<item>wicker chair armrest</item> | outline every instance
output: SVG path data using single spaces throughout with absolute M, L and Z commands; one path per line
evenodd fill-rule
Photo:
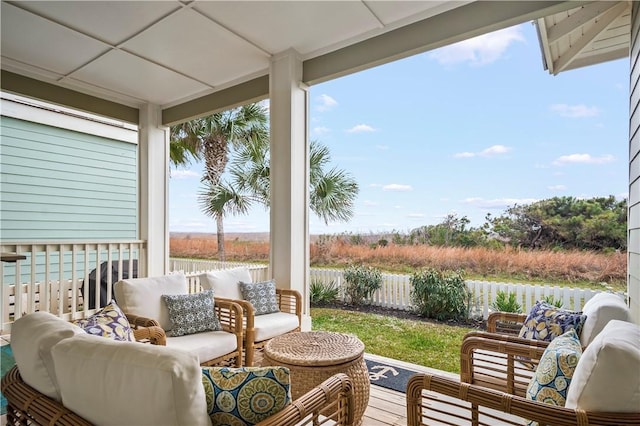
M 523 342 L 511 342 L 508 337 L 503 339 L 482 337 L 483 333 L 473 332 L 463 338 L 460 355 L 460 377 L 462 382 L 480 385 L 515 395 L 523 395 L 527 387 L 541 357 L 547 345 L 541 345 L 539 341 L 523 339 Z
M 222 298 L 215 298 L 215 304 L 214 308 L 216 311 L 217 316 L 224 330 L 236 334 L 242 339 L 243 331 L 244 319 L 243 306 L 234 300 Z
M 503 312 L 492 312 L 487 319 L 487 325 L 486 327 L 488 332 L 496 333 L 499 332 L 507 334 L 515 334 L 517 335 L 527 316 L 526 314 Z M 501 323 L 506 324 L 510 324 L 506 326 L 500 326 Z
M 145 317 L 135 315 L 127 313 L 125 314 L 129 322 L 134 328 L 138 327 L 142 327 L 161 326 L 157 320 Z
M 81 417 L 62 405 L 62 403 L 49 398 L 32 388 L 23 381 L 17 366 L 13 366 L 2 378 L 0 388 L 8 403 L 7 410 L 7 424 L 39 424 L 46 425 L 51 424 L 71 426 L 91 426 L 91 423 Z
M 552 424 L 558 426 L 591 425 L 631 425 L 640 423 L 640 412 L 632 413 L 616 413 L 588 412 L 578 409 L 565 408 L 530 400 L 498 391 L 460 382 L 451 378 L 423 373 L 412 375 L 408 383 L 406 395 L 407 413 L 407 424 L 413 426 L 428 424 L 435 418 L 446 419 L 441 422 L 452 425 L 463 425 L 476 424 L 476 416 L 486 414 L 490 409 L 517 417 L 504 416 L 494 412 L 488 414 L 506 424 L 523 424 L 522 419 L 537 421 L 541 424 Z
M 136 341 L 147 342 L 151 344 L 156 345 L 166 346 L 166 334 L 164 330 L 159 326 L 151 326 L 147 327 L 138 327 L 133 329 L 133 331 Z
M 285 312 L 295 314 L 298 318 L 300 324 L 301 324 L 302 306 L 302 297 L 300 292 L 296 290 L 292 289 L 276 289 L 276 294 L 278 301 L 279 307 L 281 312 Z
M 342 373 L 338 373 L 312 389 L 290 404 L 278 413 L 258 423 L 257 426 L 291 426 L 299 424 L 318 424 L 316 419 L 330 417 L 336 423 L 330 423 L 341 426 L 350 426 L 354 424 L 354 392 L 352 384 L 348 376 Z
M 501 342 L 519 344 L 529 346 L 534 346 L 539 347 L 544 349 L 548 346 L 550 342 L 546 341 L 525 338 L 512 335 L 479 331 L 473 331 L 468 333 L 464 336 L 463 340 L 472 337 L 476 337 L 490 340 L 501 341 Z

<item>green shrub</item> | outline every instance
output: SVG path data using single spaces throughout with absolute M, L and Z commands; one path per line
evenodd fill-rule
M 344 270 L 343 275 L 346 282 L 346 294 L 351 304 L 355 305 L 359 305 L 372 296 L 375 291 L 381 288 L 382 282 L 381 272 L 377 268 L 361 265 L 351 265 Z
M 336 282 L 333 279 L 330 283 L 325 283 L 321 280 L 313 279 L 310 285 L 310 303 L 313 304 L 331 303 L 336 301 L 338 299 L 339 289 Z
M 541 300 L 549 304 L 558 308 L 562 308 L 564 304 L 564 303 L 562 299 L 556 300 L 555 299 L 553 295 L 549 295 L 545 297 Z
M 417 313 L 423 316 L 440 320 L 456 320 L 468 318 L 471 297 L 471 293 L 466 286 L 462 271 L 438 271 L 434 269 L 429 269 L 416 272 L 410 277 L 412 302 Z
M 502 312 L 518 313 L 522 313 L 522 305 L 517 302 L 516 295 L 515 293 L 507 293 L 503 291 L 497 291 L 495 299 L 491 306 L 494 310 Z

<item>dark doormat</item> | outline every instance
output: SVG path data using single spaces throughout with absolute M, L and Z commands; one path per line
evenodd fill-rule
M 404 393 L 406 393 L 407 384 L 410 377 L 418 372 L 370 360 L 365 358 L 365 362 L 368 370 L 371 384 L 383 387 Z
M 0 348 L 0 366 L 1 368 L 0 375 L 3 376 L 15 365 L 15 362 L 10 345 L 5 345 Z M 4 396 L 0 392 L 0 415 L 6 414 L 6 408 L 7 402 Z

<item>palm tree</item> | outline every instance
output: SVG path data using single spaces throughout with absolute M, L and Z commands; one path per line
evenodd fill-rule
M 220 179 L 226 168 L 229 159 L 228 155 L 230 146 L 237 148 L 251 139 L 268 141 L 268 131 L 267 127 L 268 119 L 266 109 L 258 103 L 254 103 L 206 117 L 197 119 L 171 127 L 171 162 L 176 165 L 189 163 L 189 158 L 197 159 L 203 158 L 205 163 L 204 175 L 201 180 L 205 187 L 214 187 L 220 185 Z M 209 214 L 216 219 L 218 247 L 220 260 L 225 260 L 223 220 L 225 209 L 206 209 L 205 213 Z
M 221 210 L 231 214 L 246 214 L 251 206 L 256 203 L 268 207 L 270 202 L 270 185 L 269 146 L 263 138 L 253 138 L 237 148 L 229 172 L 229 180 L 206 186 L 200 195 L 201 206 L 210 216 Z M 330 161 L 330 150 L 324 145 L 316 140 L 310 142 L 310 179 L 309 186 L 311 211 L 326 223 L 334 221 L 348 221 L 353 215 L 353 205 L 359 189 L 355 179 L 348 173 L 335 167 L 328 170 L 326 168 Z

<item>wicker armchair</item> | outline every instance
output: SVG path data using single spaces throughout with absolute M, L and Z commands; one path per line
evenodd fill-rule
M 406 398 L 407 410 L 407 426 L 414 426 L 437 424 L 460 425 L 523 425 L 527 419 L 544 424 L 559 426 L 579 425 L 583 426 L 594 425 L 640 425 L 640 413 L 617 413 L 595 412 L 564 408 L 529 400 L 518 396 L 440 376 L 420 373 L 411 377 L 407 386 Z
M 243 299 L 239 286 L 239 282 L 252 283 L 252 278 L 248 269 L 243 267 L 221 270 L 209 271 L 199 275 L 199 282 L 202 288 L 213 289 L 217 300 L 227 300 L 240 304 L 243 309 L 243 324 L 245 359 L 244 366 L 254 366 L 256 351 L 260 351 L 271 338 L 287 333 L 300 331 L 302 316 L 302 296 L 297 290 L 275 288 L 275 297 L 279 312 L 262 315 L 256 315 L 256 310 L 251 302 Z
M 353 426 L 353 390 L 349 377 L 343 374 L 336 374 L 325 381 L 317 387 L 311 390 L 275 415 L 259 423 L 260 426 L 320 425 L 325 423 L 342 426 Z M 40 425 L 91 426 L 88 421 L 68 409 L 61 403 L 50 398 L 38 392 L 25 383 L 20 375 L 18 368 L 14 366 L 1 380 L 1 390 L 7 401 L 7 426 Z

